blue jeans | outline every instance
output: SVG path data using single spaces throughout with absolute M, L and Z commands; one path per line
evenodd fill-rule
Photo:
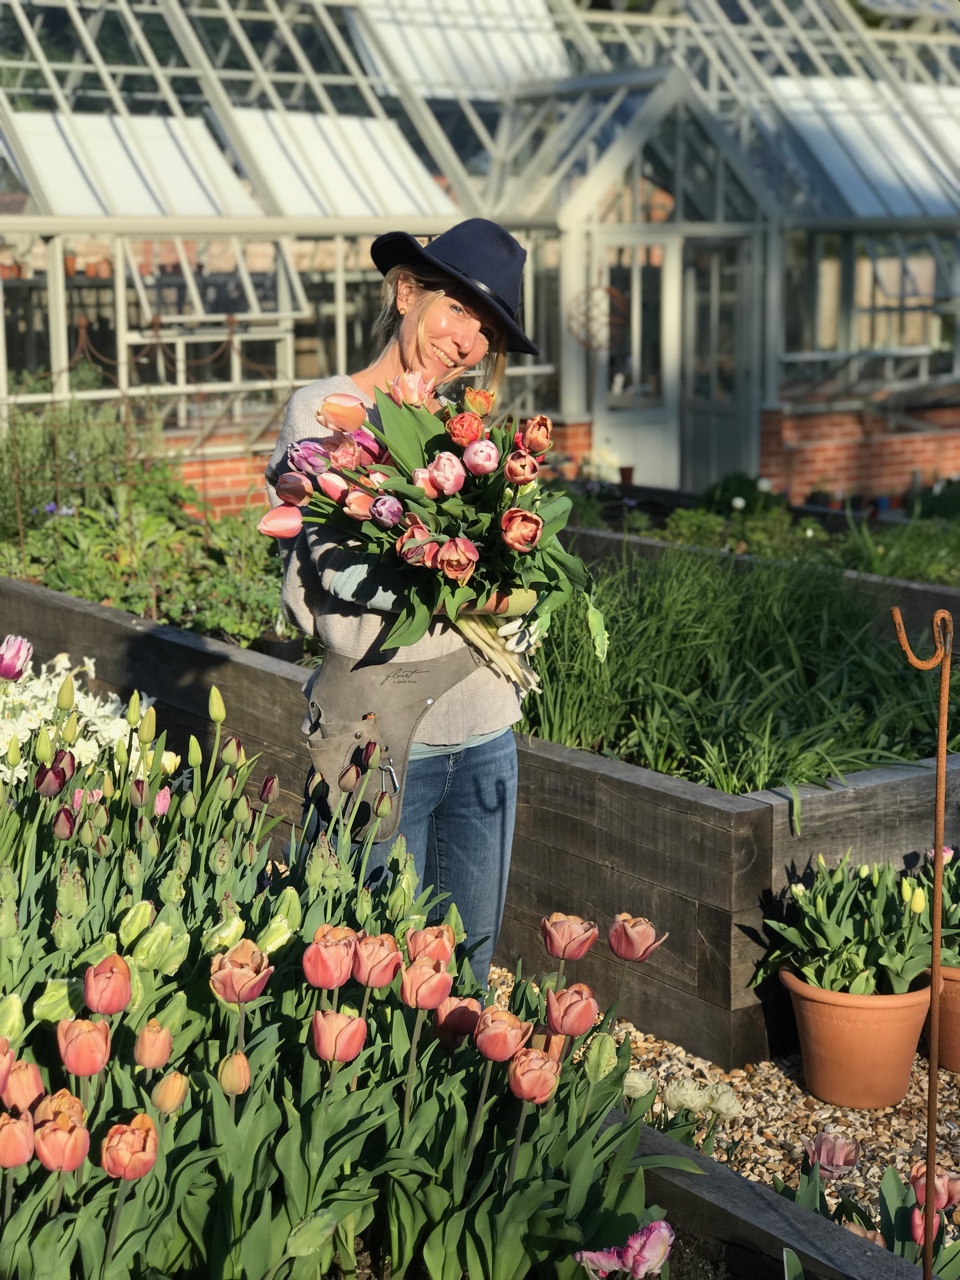
M 511 857 L 517 801 L 517 756 L 514 735 L 508 731 L 498 738 L 474 747 L 409 762 L 398 834 L 404 836 L 422 885 L 451 896 L 438 907 L 441 918 L 452 900 L 458 908 L 466 931 L 468 948 L 478 944 L 470 962 L 473 973 L 484 987 L 501 926 Z M 368 871 L 384 864 L 393 840 L 373 846 Z

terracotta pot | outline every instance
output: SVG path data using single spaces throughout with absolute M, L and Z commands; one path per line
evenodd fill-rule
M 939 1050 L 938 1056 L 939 1066 L 951 1071 L 960 1072 L 960 968 L 941 966 L 941 975 L 943 982 L 940 999 Z
M 896 1105 L 906 1094 L 919 1038 L 929 1007 L 930 985 L 899 995 L 859 995 L 821 990 L 803 981 L 791 969 L 781 968 L 779 977 L 790 993 L 799 1032 L 806 1089 L 816 1097 L 831 1104 L 861 1109 L 873 1109 Z

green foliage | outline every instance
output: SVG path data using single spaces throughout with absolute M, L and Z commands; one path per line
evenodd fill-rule
M 525 702 L 525 731 L 563 745 L 584 748 L 730 792 L 748 792 L 778 785 L 821 781 L 891 760 L 911 760 L 934 751 L 935 686 L 907 667 L 895 645 L 878 636 L 873 605 L 859 598 L 837 571 L 807 566 L 760 565 L 745 573 L 731 560 L 670 550 L 653 562 L 636 558 L 602 574 L 595 594 L 609 634 L 609 655 L 603 667 L 594 662 L 584 608 L 576 604 L 557 615 L 536 661 L 544 693 Z

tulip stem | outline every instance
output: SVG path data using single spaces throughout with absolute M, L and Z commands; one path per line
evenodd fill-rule
M 529 1101 L 524 1100 L 521 1107 L 521 1111 L 515 1138 L 505 1187 L 505 1191 L 509 1192 L 513 1184 L 526 1118 L 532 1105 Z
M 55 1218 L 58 1214 L 62 1198 L 64 1183 L 64 1174 L 61 1169 L 57 1176 L 54 1194 L 49 1213 L 50 1218 Z
M 563 989 L 563 980 L 565 964 L 565 958 L 561 956 L 559 959 L 554 989 L 556 993 Z
M 14 1184 L 13 1180 L 14 1176 L 14 1171 L 11 1167 L 6 1170 L 5 1185 L 5 1190 L 2 1222 L 7 1223 L 11 1215 Z
M 483 1110 L 486 1099 L 493 1066 L 493 1059 L 487 1058 L 479 1097 L 467 1144 L 464 1170 L 468 1174 L 479 1135 Z
M 418 1009 L 411 1040 L 409 1059 L 404 1098 L 403 1120 L 402 1131 L 405 1132 L 409 1121 L 416 1061 L 416 1051 L 426 1015 L 426 1010 Z
M 130 1183 L 123 1179 L 118 1185 L 116 1202 L 106 1245 L 101 1276 L 101 1280 L 106 1274 L 115 1248 L 120 1216 L 125 1198 L 130 1188 Z
M 628 966 L 628 962 L 624 960 L 622 965 L 616 1001 L 618 1005 L 622 997 L 625 983 L 625 979 Z
M 361 1019 L 365 1019 L 369 1003 L 372 988 L 368 986 L 365 988 L 364 995 L 359 1016 Z
M 237 1046 L 237 1052 L 241 1054 L 244 1050 L 245 1038 L 244 1040 L 245 1007 L 245 1003 L 240 1003 L 238 1013 Z

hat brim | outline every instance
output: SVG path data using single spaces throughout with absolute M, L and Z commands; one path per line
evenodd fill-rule
M 483 291 L 473 279 L 430 253 L 415 237 L 405 232 L 390 232 L 377 237 L 371 247 L 371 258 L 383 276 L 394 267 L 405 266 L 413 268 L 423 266 L 434 272 L 439 272 L 455 280 L 484 309 L 494 314 L 500 323 L 506 337 L 508 351 L 540 356 L 539 348 L 527 336 L 505 306 L 494 296 Z

